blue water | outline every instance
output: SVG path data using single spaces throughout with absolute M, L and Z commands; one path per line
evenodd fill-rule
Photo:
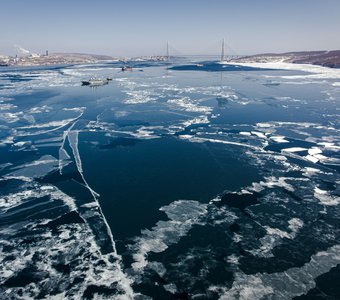
M 120 62 L 85 65 L 30 68 L 0 68 L 0 244 L 1 248 L 0 293 L 2 299 L 34 298 L 99 299 L 264 299 L 335 299 L 340 297 L 338 285 L 340 256 L 339 189 L 339 80 L 331 76 L 316 76 L 305 71 L 274 70 L 218 64 L 212 61 L 194 62 L 182 59 L 170 62 L 128 62 L 134 70 L 122 72 Z M 81 82 L 93 76 L 114 78 L 106 85 L 97 87 L 81 86 Z

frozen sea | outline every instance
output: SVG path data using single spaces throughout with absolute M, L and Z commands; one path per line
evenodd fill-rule
M 121 72 L 122 62 L 111 62 L 86 65 L 28 68 L 1 67 L 0 75 L 0 299 L 336 299 L 340 299 L 340 123 L 340 70 L 305 65 L 275 64 L 236 65 L 181 59 L 170 63 L 146 61 L 132 62 L 133 70 Z M 106 85 L 97 87 L 81 86 L 81 82 L 93 76 L 114 78 Z

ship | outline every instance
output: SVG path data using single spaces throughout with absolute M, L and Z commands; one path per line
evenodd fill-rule
M 108 84 L 110 80 L 113 80 L 110 78 L 106 78 L 102 79 L 93 77 L 88 80 L 84 81 L 82 81 L 82 85 L 85 86 L 99 86 Z

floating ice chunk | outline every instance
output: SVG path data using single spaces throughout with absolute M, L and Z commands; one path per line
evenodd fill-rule
M 22 112 L 17 113 L 13 113 L 7 112 L 5 113 L 1 113 L 0 116 L 0 120 L 1 120 L 7 123 L 14 123 L 20 120 L 21 116 L 22 116 Z
M 329 158 L 321 154 L 322 152 L 323 151 L 319 148 L 315 147 L 312 148 L 308 150 L 309 156 L 308 154 L 305 158 L 315 163 L 319 161 L 325 161 L 329 160 Z
M 325 161 L 330 159 L 329 158 L 321 154 L 314 154 L 313 156 L 321 161 Z
M 266 229 L 267 233 L 267 235 L 275 235 L 279 237 L 280 238 L 288 238 L 289 240 L 290 236 L 289 233 L 288 233 L 277 228 L 272 228 L 268 226 L 263 227 Z
M 207 116 L 204 115 L 204 116 L 197 117 L 193 119 L 183 122 L 183 125 L 187 127 L 188 126 L 195 124 L 206 124 L 210 123 L 210 122 Z
M 286 152 L 291 153 L 298 152 L 307 151 L 308 149 L 300 147 L 293 147 L 289 148 L 286 148 L 281 150 L 282 152 Z
M 293 186 L 286 182 L 286 180 L 289 180 L 293 178 L 278 177 L 280 178 L 269 177 L 268 180 L 268 182 L 266 183 L 268 187 L 272 187 L 277 186 L 282 187 L 288 190 L 293 192 L 294 190 Z M 295 179 L 294 177 L 293 181 Z
M 174 283 L 170 283 L 162 286 L 164 287 L 163 288 L 167 291 L 173 294 L 177 293 L 177 290 L 178 292 L 176 285 Z
M 151 102 L 156 100 L 156 98 L 151 96 L 151 92 L 146 90 L 140 90 L 134 91 L 130 90 L 132 91 L 127 91 L 126 94 L 130 97 L 124 102 L 127 104 L 141 104 Z
M 240 234 L 234 233 L 233 237 L 232 238 L 235 243 L 240 243 L 238 242 L 242 241 L 242 236 Z
M 316 285 L 314 279 L 327 272 L 333 267 L 340 263 L 340 245 L 336 245 L 325 251 L 319 252 L 311 257 L 311 260 L 300 268 L 292 268 L 280 273 L 259 273 L 252 275 L 247 275 L 241 272 L 237 273 L 231 289 L 229 289 L 223 286 L 213 286 L 208 289 L 218 292 L 220 295 L 220 299 L 244 299 L 291 299 L 297 296 L 305 294 Z
M 251 134 L 255 135 L 260 138 L 265 139 L 267 138 L 263 132 L 253 131 L 251 131 Z
M 13 144 L 13 146 L 18 147 L 22 147 L 29 142 L 25 142 L 21 141 L 23 142 L 17 142 Z
M 0 101 L 0 111 L 5 111 L 17 108 L 17 106 L 9 103 L 3 104 L 2 105 L 2 101 Z
M 144 126 L 140 128 L 134 133 L 131 132 L 130 134 L 138 138 L 149 139 L 161 138 L 159 137 L 161 136 L 156 135 L 153 130 L 149 130 L 152 128 L 144 127 Z
M 288 226 L 292 233 L 291 232 L 292 237 L 294 233 L 294 237 L 292 238 L 295 238 L 295 236 L 298 231 L 299 230 L 303 227 L 304 223 L 301 219 L 297 218 L 292 218 L 292 219 L 288 221 L 289 225 L 290 226 Z
M 266 230 L 267 234 L 260 239 L 261 247 L 258 249 L 251 251 L 253 255 L 264 257 L 272 257 L 273 255 L 271 251 L 275 247 L 280 244 L 283 238 L 290 239 L 294 239 L 297 233 L 302 227 L 304 225 L 303 221 L 297 218 L 293 218 L 288 221 L 290 233 L 276 228 L 272 228 L 268 226 L 263 226 Z
M 227 262 L 234 265 L 238 265 L 239 263 L 239 257 L 234 254 L 232 254 L 227 257 Z
M 322 173 L 320 174 L 325 173 L 320 170 L 315 168 L 307 167 L 306 167 L 302 169 L 303 173 L 304 176 L 309 177 L 310 177 L 319 173 Z
M 310 155 L 308 155 L 304 157 L 306 158 L 306 159 L 314 163 L 316 163 L 320 160 L 314 156 Z
M 181 139 L 186 139 L 191 140 L 195 137 L 192 135 L 179 135 L 178 138 Z
M 86 208 L 97 208 L 99 204 L 96 202 L 92 202 L 85 204 L 81 205 L 81 207 Z
M 294 187 L 290 184 L 285 181 L 290 180 L 309 180 L 307 179 L 296 178 L 290 177 L 281 177 L 277 178 L 272 176 L 270 177 L 265 177 L 265 181 L 261 181 L 258 183 L 256 182 L 252 183 L 252 187 L 249 189 L 256 192 L 259 192 L 266 188 L 282 187 L 289 191 L 293 192 L 294 191 Z
M 318 143 L 318 145 L 322 145 L 323 146 L 327 149 L 332 150 L 340 150 L 340 146 L 336 146 L 334 143 L 330 142 L 322 142 Z
M 156 226 L 151 229 L 153 230 L 143 230 L 140 237 L 135 238 L 135 244 L 129 248 L 134 252 L 133 257 L 135 261 L 132 265 L 132 268 L 136 271 L 142 270 L 144 268 L 148 265 L 147 256 L 149 252 L 160 253 L 167 249 L 169 245 L 176 243 L 180 240 L 180 238 L 186 235 L 193 225 L 201 223 L 201 219 L 207 212 L 207 204 L 203 204 L 199 202 L 191 200 L 178 200 L 167 206 L 161 207 L 160 210 L 165 212 L 170 220 L 166 221 L 161 221 L 157 222 Z
M 74 199 L 60 191 L 59 189 L 54 186 L 50 185 L 45 185 L 43 186 L 37 186 L 33 189 L 31 189 L 11 194 L 6 195 L 0 198 L 0 206 L 3 210 L 3 208 L 12 208 L 22 203 L 26 200 L 30 198 L 40 198 L 46 196 L 50 196 L 51 198 L 63 201 L 71 210 L 75 210 L 76 208 L 75 204 Z
M 44 105 L 42 106 L 30 108 L 28 112 L 31 114 L 39 114 L 49 112 L 53 109 L 52 108 L 48 106 Z
M 273 126 L 273 124 L 269 123 L 256 123 L 256 126 L 262 128 L 269 128 Z
M 311 147 L 313 148 L 308 149 L 308 154 L 313 155 L 322 153 L 322 150 L 320 148 L 316 147 Z
M 278 143 L 289 143 L 289 141 L 285 139 L 285 136 L 271 136 L 270 139 L 271 139 Z
M 166 269 L 164 265 L 162 264 L 164 263 L 153 261 L 148 263 L 148 267 L 156 272 L 159 276 L 163 277 L 165 274 L 167 270 Z
M 242 188 L 239 194 L 242 194 L 240 195 L 245 194 L 253 194 L 253 193 L 247 190 L 243 189 Z
M 321 195 L 325 195 L 329 193 L 328 192 L 320 189 L 317 187 L 316 186 L 314 190 L 315 192 L 316 193 Z
M 285 156 L 279 155 L 274 155 L 273 157 L 278 161 L 287 161 L 287 158 Z
M 11 144 L 15 143 L 14 142 L 14 138 L 13 136 L 9 136 L 1 140 L 0 141 L 0 146 L 5 146 Z
M 315 187 L 314 190 L 314 197 L 319 200 L 322 204 L 330 206 L 334 206 L 340 204 L 340 197 L 336 196 L 332 196 L 328 191 L 322 190 L 317 187 Z
M 58 165 L 58 160 L 52 156 L 50 155 L 45 155 L 43 156 L 37 160 L 30 163 L 27 163 L 14 168 L 16 170 L 6 175 L 8 176 L 21 177 L 21 176 L 31 178 L 40 178 L 57 169 Z
M 178 106 L 184 110 L 190 112 L 210 113 L 213 109 L 212 107 L 199 105 L 197 102 L 193 100 L 188 97 L 181 97 L 183 98 L 172 99 L 168 100 L 167 103 L 174 104 Z
M 240 135 L 251 136 L 251 133 L 250 132 L 246 132 L 242 131 L 243 132 L 239 132 Z

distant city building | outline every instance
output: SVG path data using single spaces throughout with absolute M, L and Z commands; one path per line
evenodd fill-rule
M 48 50 L 46 50 L 46 56 L 48 56 L 49 52 L 48 54 Z

